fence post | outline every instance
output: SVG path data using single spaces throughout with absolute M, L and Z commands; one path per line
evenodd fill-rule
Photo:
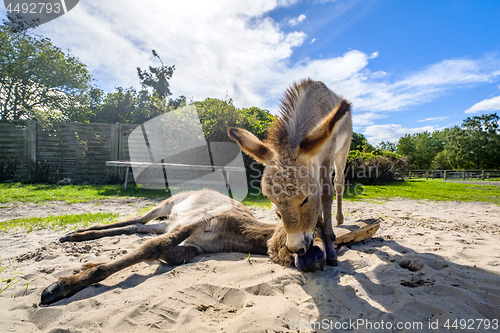
M 36 121 L 34 120 L 28 120 L 27 125 L 27 134 L 26 138 L 27 156 L 31 161 L 36 162 L 37 158 L 37 140 Z
M 444 174 L 444 179 L 446 182 L 447 178 L 447 172 L 445 169 Z
M 483 182 L 485 178 L 484 177 L 484 170 L 482 170 L 482 173 L 481 178 Z
M 462 180 L 465 180 L 465 171 L 462 171 Z
M 119 160 L 119 129 L 120 125 L 119 122 L 114 123 L 116 124 L 111 124 L 111 154 L 110 159 L 114 161 Z

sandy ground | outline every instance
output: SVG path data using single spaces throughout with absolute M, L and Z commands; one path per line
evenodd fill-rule
M 454 331 L 453 324 L 458 328 L 465 325 L 466 331 L 500 332 L 500 207 L 489 203 L 438 202 L 403 200 L 389 200 L 384 202 L 344 202 L 346 223 L 368 218 L 382 218 L 382 226 L 373 239 L 339 249 L 339 266 L 312 273 L 305 273 L 271 263 L 267 257 L 252 255 L 249 263 L 247 254 L 235 253 L 210 254 L 196 257 L 191 263 L 176 267 L 164 265 L 158 262 L 142 263 L 119 272 L 98 284 L 89 287 L 69 298 L 45 307 L 39 305 L 41 291 L 60 276 L 70 275 L 84 263 L 111 260 L 135 249 L 152 236 L 117 236 L 79 243 L 60 243 L 56 240 L 64 233 L 42 230 L 29 233 L 17 230 L 0 234 L 0 255 L 5 268 L 0 274 L 1 280 L 17 278 L 18 282 L 0 294 L 0 332 L 287 332 L 291 331 L 416 332 Z M 138 209 L 159 202 L 154 200 L 122 199 L 98 203 L 33 205 L 22 204 L 0 209 L 0 221 L 20 217 L 96 211 L 118 212 L 124 216 L 134 215 Z M 269 210 L 253 209 L 254 214 L 261 220 L 275 222 L 274 213 Z

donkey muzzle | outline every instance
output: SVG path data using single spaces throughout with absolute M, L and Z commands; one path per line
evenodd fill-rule
M 312 244 L 313 239 L 312 235 L 305 232 L 299 232 L 295 233 L 288 233 L 287 238 L 286 245 L 291 252 L 300 256 L 304 255 L 308 251 Z

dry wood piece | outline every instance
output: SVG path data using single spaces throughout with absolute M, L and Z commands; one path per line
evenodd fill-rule
M 336 236 L 336 245 L 353 242 L 358 242 L 369 238 L 373 236 L 380 227 L 380 219 L 367 219 L 365 220 L 359 220 L 352 224 L 345 224 L 338 226 L 334 226 L 334 232 Z

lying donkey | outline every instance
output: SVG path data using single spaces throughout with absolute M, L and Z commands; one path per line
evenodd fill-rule
M 196 256 L 204 253 L 227 252 L 238 252 L 269 255 L 273 261 L 283 266 L 294 265 L 299 269 L 305 271 L 323 270 L 326 254 L 322 231 L 322 219 L 318 220 L 318 226 L 315 231 L 312 245 L 306 254 L 299 256 L 290 252 L 286 245 L 286 232 L 282 223 L 274 224 L 259 222 L 244 205 L 217 192 L 209 190 L 183 192 L 165 200 L 146 214 L 117 223 L 81 229 L 60 238 L 60 242 L 89 240 L 112 235 L 138 233 L 165 233 L 168 226 L 164 223 L 146 225 L 150 220 L 167 217 L 169 221 L 169 232 L 150 240 L 134 251 L 114 261 L 106 263 L 93 263 L 85 264 L 80 272 L 71 276 L 61 278 L 43 291 L 41 297 L 41 304 L 49 304 L 70 296 L 92 284 L 99 282 L 120 270 L 143 261 L 162 260 L 171 265 L 179 265 L 188 262 Z M 370 237 L 378 228 L 378 224 L 372 224 L 367 228 L 363 225 L 365 233 L 344 232 L 344 238 L 337 237 L 337 241 L 357 241 Z

